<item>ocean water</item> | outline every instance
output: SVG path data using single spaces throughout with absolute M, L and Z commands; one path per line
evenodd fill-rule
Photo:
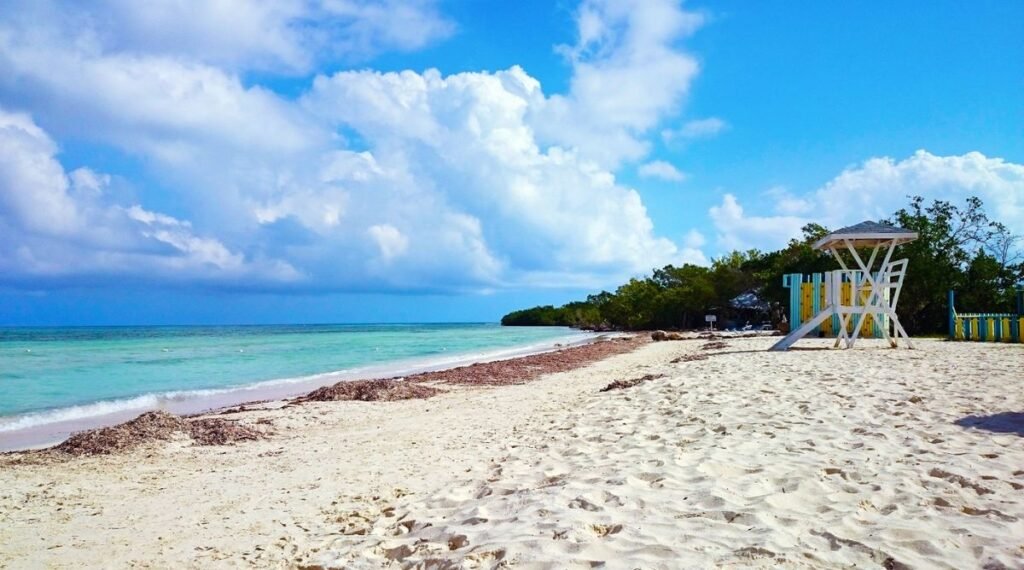
M 76 428 L 89 423 L 88 418 L 106 416 L 119 411 L 163 407 L 169 402 L 191 402 L 191 409 L 201 408 L 202 400 L 235 392 L 256 395 L 261 387 L 278 386 L 273 395 L 287 394 L 289 385 L 306 388 L 348 378 L 386 375 L 543 350 L 556 344 L 583 341 L 589 334 L 558 327 L 502 327 L 496 324 L 365 325 L 16 328 L 0 328 L 0 440 L 7 433 L 50 423 L 77 421 Z

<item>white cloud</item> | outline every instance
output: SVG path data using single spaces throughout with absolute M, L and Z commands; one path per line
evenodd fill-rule
M 666 161 L 656 160 L 641 165 L 638 169 L 638 173 L 641 177 L 650 178 L 656 178 L 668 181 L 683 181 L 686 177 L 685 173 L 681 172 L 674 166 Z
M 386 224 L 377 225 L 371 226 L 368 231 L 371 237 L 375 240 L 380 251 L 381 258 L 385 261 L 389 261 L 403 254 L 408 250 L 409 244 L 408 238 L 393 226 Z
M 798 234 L 800 228 L 805 222 L 803 218 L 791 216 L 750 216 L 745 213 L 737 198 L 731 194 L 725 194 L 721 204 L 710 208 L 709 215 L 718 233 L 718 246 L 724 250 L 756 248 L 764 250 L 785 243 L 787 239 Z
M 785 187 L 779 186 L 775 186 L 766 191 L 764 195 L 769 198 L 773 205 L 775 213 L 785 215 L 798 215 L 809 214 L 813 209 L 814 205 L 811 200 L 794 196 Z
M 5 246 L 0 252 L 0 269 L 8 279 L 55 278 L 84 274 L 103 276 L 127 275 L 138 279 L 157 279 L 214 281 L 253 277 L 269 282 L 295 280 L 299 274 L 284 261 L 248 261 L 244 255 L 230 250 L 216 239 L 196 235 L 188 223 L 160 213 L 146 210 L 136 204 L 126 207 L 108 202 L 103 194 L 110 177 L 85 169 L 78 169 L 68 175 L 55 157 L 56 145 L 29 117 L 0 109 L 0 236 Z
M 303 104 L 314 113 L 360 132 L 379 171 L 379 179 L 368 184 L 392 189 L 374 193 L 384 201 L 375 208 L 378 215 L 384 212 L 405 232 L 420 225 L 423 232 L 432 232 L 436 224 L 424 225 L 420 220 L 430 217 L 431 208 L 445 204 L 486 223 L 479 232 L 488 246 L 473 249 L 486 265 L 503 264 L 518 271 L 548 272 L 571 267 L 583 272 L 639 272 L 676 255 L 676 248 L 670 241 L 653 237 L 652 225 L 636 192 L 616 184 L 612 174 L 572 152 L 558 147 L 541 150 L 525 118 L 539 95 L 539 83 L 517 67 L 496 74 L 466 73 L 445 77 L 433 69 L 423 74 L 411 73 L 344 72 L 318 79 Z M 437 239 L 414 239 L 411 248 L 436 247 Z M 417 208 L 409 208 L 409 196 L 415 196 Z
M 275 153 L 300 151 L 329 136 L 287 102 L 260 87 L 245 87 L 238 77 L 203 64 L 185 62 L 172 58 L 100 53 L 64 45 L 28 45 L 17 34 L 0 34 L 0 67 L 6 71 L 0 77 L 0 96 L 30 107 L 66 134 L 89 136 L 139 152 L 147 152 L 166 162 L 187 162 L 210 145 L 223 149 L 243 149 L 247 152 Z
M 136 272 L 155 279 L 179 268 L 178 279 L 236 280 L 236 286 L 279 286 L 282 282 L 324 290 L 481 290 L 520 285 L 602 286 L 662 264 L 704 260 L 698 247 L 683 247 L 657 235 L 638 192 L 615 181 L 614 165 L 647 152 L 643 137 L 680 103 L 698 66 L 675 45 L 700 25 L 700 18 L 681 10 L 675 2 L 594 2 L 586 2 L 579 11 L 579 43 L 566 51 L 575 69 L 569 94 L 546 96 L 537 80 L 518 67 L 494 73 L 470 73 L 346 71 L 317 77 L 303 94 L 291 100 L 245 80 L 245 69 L 302 69 L 311 49 L 288 34 L 301 28 L 289 15 L 309 3 L 254 3 L 243 8 L 239 34 L 267 33 L 266 45 L 238 38 L 204 39 L 222 46 L 184 41 L 219 21 L 216 2 L 200 7 L 196 22 L 181 22 L 181 39 L 168 35 L 184 14 L 173 4 L 158 4 L 151 15 L 136 14 L 128 4 L 68 5 L 66 19 L 36 27 L 12 25 L 16 17 L 0 18 L 0 102 L 32 113 L 19 119 L 42 136 L 31 137 L 38 163 L 22 172 L 4 195 L 3 230 L 33 262 L 18 266 L 21 275 L 38 275 L 45 264 L 62 275 Z M 35 121 L 53 135 L 114 146 L 140 158 L 150 176 L 159 180 L 181 210 L 174 217 L 110 197 L 110 177 L 85 169 L 66 174 L 57 159 L 57 147 Z M 366 25 L 370 36 L 414 32 L 379 28 L 433 14 L 430 3 L 376 4 L 339 1 L 316 5 Z M 405 50 L 440 35 L 425 24 L 424 36 L 371 41 Z M 350 26 L 340 26 L 338 35 L 318 39 L 343 45 L 354 36 Z M 37 220 L 20 202 L 50 200 Z M 148 36 L 155 18 L 169 28 Z M 326 22 L 317 33 L 338 31 Z M 141 257 L 133 266 L 124 250 Z M 41 189 L 26 198 L 24 186 Z M 42 235 L 64 230 L 63 238 Z
M 72 198 L 68 193 L 68 184 L 62 167 L 51 156 L 57 151 L 54 143 L 27 115 L 7 113 L 0 108 L 0 197 L 5 212 L 16 217 L 25 230 L 50 235 L 67 235 L 78 231 L 82 225 L 81 217 Z
M 311 44 L 318 52 L 331 51 L 342 55 L 352 53 L 360 55 L 370 54 L 387 49 L 410 51 L 424 47 L 435 41 L 449 36 L 456 29 L 453 23 L 440 15 L 433 0 L 333 0 L 323 2 L 317 11 L 306 16 L 307 25 L 328 21 L 332 27 L 329 35 L 318 29 L 318 43 Z M 338 27 L 342 30 L 340 39 Z
M 251 70 L 308 73 L 316 64 L 337 60 L 358 60 L 385 50 L 414 50 L 451 35 L 455 26 L 439 14 L 433 2 L 428 0 L 216 0 L 198 2 L 184 2 L 176 0 L 149 0 L 142 6 L 134 0 L 100 0 L 86 4 L 69 0 L 35 0 L 19 2 L 0 17 L 14 28 L 30 29 L 34 35 L 46 34 L 52 36 L 51 41 L 61 37 L 74 37 L 77 44 L 92 51 L 132 53 L 144 57 L 173 57 L 235 70 Z
M 709 261 L 703 251 L 703 248 L 707 241 L 704 235 L 696 229 L 690 229 L 684 237 L 681 250 L 680 262 L 704 266 L 709 265 Z
M 718 246 L 723 249 L 754 247 L 769 249 L 784 245 L 788 239 L 799 236 L 799 230 L 805 223 L 816 222 L 833 229 L 865 220 L 884 219 L 908 203 L 908 196 L 921 195 L 928 201 L 939 199 L 961 204 L 967 197 L 976 196 L 982 199 L 991 218 L 1004 223 L 1015 233 L 1024 233 L 1024 166 L 972 152 L 959 156 L 937 156 L 920 149 L 913 155 L 901 161 L 886 157 L 870 159 L 858 166 L 848 168 L 818 189 L 799 197 L 777 189 L 768 194 L 775 203 L 775 215 L 749 217 L 734 195 L 726 194 L 721 204 L 712 208 L 709 213 L 718 233 Z
M 662 138 L 667 142 L 678 139 L 690 139 L 705 138 L 714 136 L 726 129 L 728 125 L 722 120 L 716 117 L 711 117 L 703 119 L 693 120 L 686 123 L 676 130 L 666 129 L 662 131 Z
M 707 242 L 706 237 L 699 231 L 695 229 L 691 229 L 686 234 L 683 241 L 683 246 L 687 248 L 698 249 L 702 248 Z
M 531 125 L 538 134 L 541 144 L 556 144 L 577 148 L 581 155 L 609 167 L 615 167 L 622 162 L 639 160 L 647 154 L 649 146 L 643 135 L 668 116 L 675 114 L 699 68 L 696 59 L 676 47 L 680 40 L 692 34 L 703 22 L 701 15 L 682 10 L 677 2 L 669 0 L 586 0 L 577 12 L 578 41 L 575 45 L 560 48 L 574 66 L 569 93 L 565 95 L 554 95 L 531 110 Z

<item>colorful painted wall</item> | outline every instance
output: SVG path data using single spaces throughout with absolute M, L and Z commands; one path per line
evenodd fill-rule
M 949 312 L 949 339 L 954 340 L 960 340 L 990 342 L 1007 342 L 1024 343 L 1024 288 L 1017 290 L 1017 313 L 957 313 L 955 306 L 955 292 L 950 290 L 948 294 Z
M 818 313 L 826 304 L 825 280 L 828 275 L 821 273 L 812 274 L 787 274 L 783 276 L 783 286 L 789 289 L 789 320 L 791 330 L 795 329 Z M 873 315 L 865 315 L 859 336 L 863 338 L 882 338 L 882 332 Z M 840 323 L 838 317 L 834 317 L 815 329 L 811 336 L 821 336 L 834 338 L 840 330 Z M 845 282 L 840 292 L 840 302 L 846 306 L 852 303 L 852 283 Z M 866 302 L 871 290 L 863 285 L 860 291 L 861 302 Z M 852 318 L 847 327 L 847 332 L 851 335 L 856 324 Z M 883 321 L 882 326 L 889 324 Z

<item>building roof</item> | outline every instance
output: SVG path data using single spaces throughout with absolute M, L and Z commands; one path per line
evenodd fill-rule
M 767 311 L 770 305 L 760 297 L 756 290 L 750 290 L 735 297 L 729 301 L 729 305 L 735 309 Z
M 876 246 L 882 243 L 891 243 L 895 246 L 913 241 L 918 238 L 918 233 L 902 228 L 883 223 L 868 221 L 865 221 L 833 231 L 813 244 L 814 249 L 825 250 L 845 244 L 847 240 L 857 247 Z

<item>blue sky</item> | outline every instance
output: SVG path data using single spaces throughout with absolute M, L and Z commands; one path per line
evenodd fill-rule
M 993 216 L 1024 234 L 1024 38 L 1018 33 L 1024 5 L 1015 2 L 851 3 L 626 1 L 542 2 L 278 2 L 138 3 L 115 0 L 84 2 L 13 2 L 0 18 L 0 302 L 0 324 L 132 324 L 431 321 L 493 321 L 512 308 L 573 300 L 667 263 L 704 263 L 734 248 L 776 249 L 809 220 L 835 226 L 888 215 L 911 194 L 958 200 L 978 194 Z

